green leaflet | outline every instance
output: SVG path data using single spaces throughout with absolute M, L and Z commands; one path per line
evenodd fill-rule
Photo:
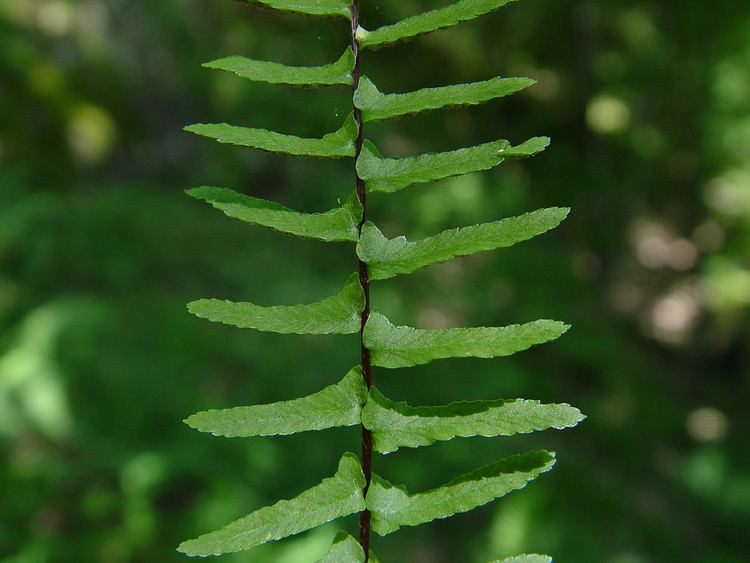
M 372 514 L 373 531 L 382 536 L 396 531 L 402 526 L 416 526 L 436 519 L 440 519 L 471 510 L 523 487 L 539 475 L 551 469 L 555 462 L 554 452 L 538 451 L 516 455 L 463 476 L 438 488 L 422 493 L 410 495 L 405 488 L 396 486 L 374 475 L 366 500 L 367 508 Z
M 487 358 L 505 356 L 527 349 L 534 345 L 557 339 L 569 329 L 569 325 L 558 321 L 540 320 L 521 325 L 497 327 L 434 329 L 419 329 L 403 326 L 394 326 L 384 315 L 374 311 L 370 316 L 364 331 L 364 343 L 370 349 L 373 365 L 388 368 L 399 368 L 425 364 L 437 359 L 457 357 L 472 357 Z
M 386 45 L 444 28 L 453 26 L 461 22 L 473 19 L 508 4 L 515 0 L 461 0 L 452 5 L 407 18 L 394 24 L 382 27 L 373 31 L 368 31 L 361 27 L 357 30 L 357 39 L 362 47 L 373 47 Z
M 552 563 L 551 557 L 544 555 L 532 554 L 530 555 L 523 555 L 512 557 L 507 558 L 502 560 L 503 561 L 497 560 L 489 563 Z
M 404 402 L 395 403 L 384 397 L 374 386 L 362 412 L 362 424 L 373 432 L 375 450 L 385 454 L 396 451 L 400 447 L 414 447 L 427 446 L 439 441 L 446 441 L 458 437 L 481 436 L 485 437 L 506 436 L 543 430 L 551 428 L 560 429 L 572 427 L 585 418 L 579 410 L 566 404 L 541 404 L 537 401 L 527 400 L 506 400 L 458 402 L 446 406 L 428 407 L 411 407 Z
M 276 153 L 307 157 L 330 158 L 350 157 L 355 155 L 355 142 L 358 130 L 354 117 L 350 114 L 340 129 L 319 139 L 302 138 L 261 129 L 248 128 L 224 124 L 196 124 L 185 127 L 186 131 L 217 140 L 221 143 L 248 147 Z
M 486 81 L 433 88 L 427 88 L 404 94 L 382 94 L 367 77 L 363 76 L 354 97 L 354 105 L 361 110 L 364 122 L 380 120 L 419 113 L 424 111 L 456 106 L 477 105 L 496 98 L 507 96 L 533 85 L 535 81 L 528 78 L 494 78 Z
M 317 67 L 296 67 L 270 62 L 253 60 L 245 57 L 233 56 L 205 63 L 203 67 L 231 72 L 241 77 L 255 81 L 279 84 L 306 86 L 352 85 L 352 72 L 355 62 L 353 50 L 349 47 L 335 63 Z
M 209 556 L 246 550 L 270 541 L 274 541 L 297 534 L 330 521 L 353 513 L 362 511 L 365 507 L 363 492 L 365 481 L 358 459 L 354 454 L 347 453 L 341 458 L 336 474 L 290 500 L 282 500 L 271 506 L 262 508 L 216 531 L 182 543 L 177 550 L 191 556 Z
M 250 328 L 262 331 L 286 334 L 348 334 L 360 332 L 360 315 L 364 308 L 364 293 L 358 279 L 357 274 L 352 274 L 341 291 L 337 295 L 309 305 L 275 306 L 264 307 L 246 302 L 239 303 L 214 299 L 199 300 L 188 304 L 188 310 L 197 316 L 212 321 L 243 328 Z
M 374 280 L 388 279 L 397 275 L 411 273 L 420 268 L 457 257 L 510 246 L 529 239 L 555 228 L 568 216 L 569 208 L 551 208 L 539 210 L 516 217 L 500 220 L 495 222 L 448 230 L 444 231 L 438 235 L 414 242 L 410 242 L 403 236 L 392 239 L 387 239 L 372 222 L 365 223 L 357 248 L 357 253 L 361 260 L 369 265 L 369 279 Z
M 324 558 L 316 563 L 365 563 L 364 553 L 359 543 L 351 536 L 343 532 L 338 532 L 329 551 Z
M 186 424 L 197 430 L 210 433 L 216 436 L 237 437 L 289 435 L 301 432 L 321 430 L 336 427 L 360 425 L 362 408 L 367 398 L 367 391 L 360 367 L 355 367 L 337 384 L 329 386 L 318 392 L 302 398 L 269 404 L 240 407 L 220 410 L 211 410 L 194 414 L 185 420 Z
M 351 19 L 351 11 L 350 13 L 351 2 L 347 0 L 248 0 L 252 3 L 256 3 L 279 10 L 319 16 L 342 16 Z
M 448 152 L 426 154 L 414 157 L 395 159 L 382 157 L 374 144 L 368 141 L 364 141 L 363 150 L 356 164 L 358 175 L 365 181 L 368 192 L 395 192 L 417 183 L 423 183 L 459 175 L 491 169 L 503 162 L 505 158 L 531 156 L 545 149 L 551 141 L 546 137 L 536 137 L 516 147 L 512 147 L 508 141 L 502 140 Z
M 352 195 L 343 206 L 324 213 L 306 214 L 289 209 L 274 202 L 249 196 L 224 188 L 204 186 L 187 190 L 190 196 L 208 203 L 231 217 L 247 222 L 271 228 L 281 232 L 301 237 L 326 241 L 355 241 L 359 239 L 358 226 L 362 213 L 362 207 L 356 195 Z

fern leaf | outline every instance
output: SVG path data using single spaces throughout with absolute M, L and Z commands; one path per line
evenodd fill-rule
M 210 556 L 247 550 L 267 542 L 277 540 L 300 533 L 341 517 L 364 510 L 365 506 L 363 495 L 365 480 L 357 456 L 348 453 L 341 457 L 336 474 L 290 500 L 282 500 L 271 506 L 262 508 L 216 531 L 182 543 L 177 550 L 191 556 Z
M 450 107 L 476 105 L 498 98 L 510 95 L 533 85 L 535 81 L 528 78 L 495 78 L 485 81 L 432 88 L 427 88 L 404 94 L 384 94 L 364 75 L 354 96 L 354 105 L 362 111 L 363 121 L 368 122 L 415 114 L 425 111 Z
M 306 157 L 329 158 L 351 157 L 355 155 L 355 141 L 357 136 L 358 128 L 354 117 L 350 114 L 340 129 L 319 139 L 303 138 L 266 130 L 242 127 L 225 124 L 196 124 L 185 127 L 186 131 L 210 138 L 224 144 L 229 144 L 259 149 L 264 151 Z
M 360 425 L 362 408 L 367 398 L 367 392 L 360 367 L 355 367 L 337 384 L 329 386 L 318 392 L 302 398 L 275 403 L 201 412 L 186 418 L 185 423 L 198 431 L 211 433 L 216 436 L 239 437 L 285 435 L 337 427 Z
M 472 147 L 447 152 L 426 154 L 415 157 L 394 159 L 382 157 L 373 142 L 365 141 L 362 152 L 356 164 L 359 177 L 366 181 L 367 192 L 396 192 L 413 184 L 429 182 L 463 174 L 488 170 L 501 164 L 506 158 L 531 156 L 545 149 L 549 144 L 549 138 L 539 137 L 531 139 L 516 147 L 511 146 L 507 140 L 500 140 Z
M 483 468 L 463 476 L 438 488 L 422 493 L 412 495 L 404 488 L 393 485 L 381 478 L 374 476 L 366 497 L 367 509 L 371 512 L 373 531 L 382 536 L 396 531 L 402 526 L 415 526 L 438 519 L 446 518 L 458 513 L 466 512 L 523 487 L 539 475 L 551 469 L 555 461 L 554 452 L 538 451 L 513 456 L 497 463 Z
M 411 407 L 403 402 L 395 403 L 384 397 L 374 386 L 362 412 L 362 424 L 373 432 L 375 450 L 385 454 L 396 451 L 400 447 L 414 447 L 427 446 L 439 441 L 446 441 L 458 437 L 481 436 L 485 437 L 506 436 L 543 430 L 551 428 L 560 429 L 572 427 L 585 418 L 579 410 L 566 404 L 541 404 L 537 401 L 519 399 L 509 400 L 458 402 L 446 406 L 428 407 Z
M 382 27 L 373 31 L 368 31 L 360 27 L 357 32 L 357 39 L 362 47 L 374 47 L 386 45 L 435 31 L 439 29 L 451 27 L 459 23 L 473 19 L 506 5 L 515 0 L 461 0 L 452 5 L 407 18 L 394 24 Z
M 233 73 L 240 77 L 255 81 L 273 84 L 280 84 L 302 86 L 352 85 L 352 72 L 355 62 L 353 50 L 349 47 L 335 63 L 316 67 L 297 67 L 264 61 L 260 61 L 238 56 L 231 56 L 206 63 L 202 66 L 207 68 L 221 70 Z
M 364 551 L 358 542 L 351 536 L 343 532 L 339 532 L 334 539 L 333 543 L 329 551 L 324 558 L 316 563 L 365 563 Z
M 429 265 L 446 261 L 458 256 L 464 256 L 476 253 L 510 246 L 529 239 L 555 228 L 568 216 L 569 208 L 551 208 L 528 213 L 520 216 L 489 223 L 448 230 L 429 238 L 410 243 L 404 236 L 388 240 L 373 223 L 368 222 L 364 225 L 360 239 L 357 245 L 357 253 L 361 260 L 369 265 L 369 278 L 373 280 L 387 279 L 400 274 L 407 274 Z
M 403 326 L 395 326 L 382 314 L 373 311 L 364 330 L 364 341 L 371 354 L 373 365 L 388 368 L 399 368 L 425 364 L 437 359 L 460 357 L 472 357 L 487 358 L 505 356 L 527 349 L 532 346 L 557 339 L 569 329 L 569 325 L 557 321 L 541 320 L 521 325 L 498 327 L 431 329 L 426 330 Z
M 246 302 L 234 302 L 211 299 L 200 300 L 188 304 L 188 310 L 197 316 L 208 320 L 238 327 L 285 334 L 348 334 L 360 332 L 360 315 L 364 307 L 364 293 L 358 279 L 357 274 L 352 274 L 344 287 L 337 295 L 309 305 L 275 306 L 264 307 Z
M 186 190 L 190 196 L 208 203 L 228 216 L 250 223 L 274 229 L 284 233 L 300 237 L 325 241 L 355 241 L 359 239 L 358 225 L 362 215 L 362 207 L 356 195 L 352 195 L 343 206 L 324 213 L 307 214 L 292 210 L 271 201 L 252 197 L 224 188 L 205 186 Z
M 523 555 L 511 557 L 501 560 L 496 560 L 489 563 L 552 563 L 552 558 L 546 555 L 531 554 L 529 555 Z
M 249 0 L 250 2 L 283 11 L 295 12 L 302 14 L 318 16 L 342 16 L 351 19 L 351 2 L 348 0 Z

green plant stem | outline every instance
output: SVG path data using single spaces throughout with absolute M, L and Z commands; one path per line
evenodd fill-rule
M 359 280 L 365 295 L 365 306 L 361 316 L 360 344 L 361 348 L 361 366 L 363 377 L 368 389 L 372 386 L 372 370 L 370 352 L 364 344 L 364 329 L 370 314 L 370 293 L 368 269 L 367 264 L 360 260 L 358 264 Z M 356 142 L 355 163 L 356 192 L 363 209 L 359 230 L 360 236 L 367 217 L 367 199 L 364 181 L 356 171 L 356 163 L 362 151 L 364 135 L 361 111 L 354 106 L 353 112 L 355 120 L 358 126 L 358 134 Z M 352 48 L 355 55 L 355 65 L 353 71 L 353 94 L 357 91 L 361 77 L 360 52 L 356 34 L 359 24 L 359 0 L 352 0 L 351 13 Z M 365 496 L 370 486 L 372 471 L 372 455 L 373 449 L 371 432 L 362 425 L 362 468 L 366 482 L 364 490 Z M 371 517 L 368 510 L 364 510 L 360 515 L 360 543 L 365 555 L 365 563 L 369 561 L 369 547 L 371 531 Z

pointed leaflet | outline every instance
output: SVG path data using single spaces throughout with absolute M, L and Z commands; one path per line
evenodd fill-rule
M 329 386 L 318 392 L 302 398 L 269 404 L 240 407 L 220 410 L 211 410 L 197 413 L 185 420 L 186 424 L 197 430 L 210 433 L 216 436 L 239 437 L 285 435 L 337 427 L 358 425 L 361 421 L 361 411 L 367 396 L 367 391 L 360 368 L 356 367 L 349 371 L 342 381 L 337 384 Z
M 382 94 L 367 77 L 363 76 L 354 97 L 354 105 L 361 110 L 364 122 L 380 120 L 419 113 L 425 111 L 449 107 L 476 105 L 501 97 L 507 96 L 533 85 L 535 81 L 528 78 L 496 78 L 486 81 L 433 88 L 427 88 L 404 94 Z
M 457 479 L 438 488 L 422 493 L 410 495 L 406 489 L 393 485 L 381 478 L 374 476 L 366 498 L 367 509 L 372 513 L 372 530 L 382 536 L 396 531 L 402 526 L 415 526 L 437 519 L 441 519 L 479 507 L 514 490 L 520 489 L 539 475 L 551 469 L 555 462 L 554 454 L 546 451 L 538 451 L 513 456 L 493 465 L 487 466 Z
M 313 528 L 335 519 L 364 510 L 365 506 L 363 495 L 365 481 L 359 461 L 355 455 L 347 453 L 341 458 L 336 474 L 290 500 L 282 500 L 271 506 L 262 508 L 216 531 L 182 543 L 177 550 L 191 556 L 209 556 L 246 550 L 270 541 L 278 540 Z
M 508 157 L 528 157 L 543 151 L 550 143 L 549 137 L 536 137 L 516 147 L 512 147 L 508 141 L 502 140 L 448 152 L 426 154 L 414 157 L 395 159 L 382 157 L 373 143 L 365 141 L 362 152 L 356 164 L 358 174 L 365 182 L 368 193 L 377 192 L 395 192 L 416 183 L 422 183 L 474 172 L 488 170 L 500 164 Z
M 355 62 L 354 53 L 349 47 L 335 63 L 317 67 L 300 67 L 288 66 L 272 62 L 260 61 L 238 56 L 232 56 L 205 63 L 203 67 L 231 72 L 239 76 L 250 80 L 275 84 L 306 86 L 352 85 L 352 71 Z
M 527 349 L 532 346 L 556 339 L 568 330 L 569 326 L 558 321 L 540 320 L 522 325 L 497 327 L 434 329 L 419 329 L 403 326 L 394 326 L 384 315 L 374 311 L 369 317 L 364 333 L 365 346 L 371 351 L 371 358 L 374 365 L 387 368 L 399 368 L 425 364 L 437 359 L 457 357 L 472 357 L 487 358 L 505 356 Z
M 489 563 L 552 563 L 552 558 L 545 555 L 531 554 L 529 555 L 523 555 L 511 557 L 501 560 L 503 561 L 497 560 Z
M 351 536 L 343 532 L 339 532 L 335 538 L 329 551 L 324 558 L 316 563 L 364 563 L 365 559 L 363 550 L 359 543 Z
M 188 304 L 188 310 L 197 316 L 212 321 L 243 328 L 250 328 L 262 331 L 286 334 L 350 334 L 360 331 L 360 315 L 364 307 L 364 293 L 358 279 L 358 274 L 352 274 L 344 287 L 337 295 L 309 305 L 275 306 L 263 307 L 247 302 L 236 302 L 207 299 L 196 301 Z
M 462 256 L 509 246 L 532 238 L 556 227 L 565 219 L 569 212 L 568 208 L 551 208 L 528 213 L 520 216 L 489 223 L 448 230 L 429 238 L 410 243 L 404 236 L 388 240 L 373 223 L 367 222 L 363 227 L 362 234 L 357 245 L 357 253 L 361 260 L 369 265 L 369 278 L 373 280 L 386 279 L 401 274 L 407 274 L 429 265 L 446 261 L 458 256 Z
M 395 451 L 400 447 L 414 447 L 427 446 L 439 441 L 450 440 L 455 437 L 481 436 L 485 437 L 506 436 L 543 430 L 550 428 L 562 429 L 574 426 L 584 418 L 579 410 L 566 404 L 541 404 L 537 401 L 527 400 L 506 400 L 458 402 L 446 406 L 426 407 L 411 407 L 403 402 L 395 403 L 384 397 L 374 386 L 362 412 L 362 424 L 373 433 L 375 451 L 386 454 Z
M 221 143 L 248 147 L 276 153 L 288 154 L 295 156 L 329 158 L 349 157 L 355 155 L 355 144 L 358 128 L 354 117 L 350 114 L 340 129 L 319 139 L 302 138 L 261 129 L 248 128 L 224 124 L 198 124 L 187 126 L 185 130 L 199 135 L 214 139 Z
M 362 213 L 362 207 L 355 194 L 350 197 L 343 206 L 324 213 L 306 214 L 289 209 L 274 202 L 249 196 L 224 188 L 204 186 L 187 190 L 190 196 L 208 203 L 231 217 L 247 222 L 271 228 L 281 232 L 301 237 L 326 241 L 355 241 L 359 239 L 358 226 Z
M 351 0 L 248 0 L 252 3 L 255 3 L 282 11 L 286 11 L 318 16 L 341 16 L 351 19 Z
M 508 4 L 515 0 L 461 0 L 452 5 L 407 18 L 394 24 L 382 27 L 373 31 L 368 31 L 360 27 L 357 32 L 357 39 L 362 47 L 375 47 L 393 43 L 444 28 L 453 26 L 461 22 L 473 19 Z

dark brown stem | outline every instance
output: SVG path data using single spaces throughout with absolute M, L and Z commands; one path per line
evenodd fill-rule
M 370 356 L 370 352 L 366 347 L 364 341 L 364 329 L 370 314 L 370 292 L 368 270 L 367 264 L 360 260 L 358 264 L 359 280 L 365 295 L 365 307 L 361 315 L 360 343 L 361 349 L 361 367 L 364 380 L 369 391 L 372 385 L 372 370 Z M 353 93 L 357 90 L 361 78 L 360 51 L 356 36 L 359 25 L 359 0 L 353 0 L 351 11 L 352 48 L 355 56 L 355 65 L 352 73 L 353 79 Z M 372 469 L 372 436 L 369 430 L 362 426 L 362 468 L 366 481 L 364 492 L 366 496 L 371 481 Z M 360 543 L 365 555 L 365 563 L 369 562 L 369 549 L 371 530 L 371 520 L 369 511 L 365 510 L 360 515 Z M 364 181 L 359 177 L 355 167 L 356 187 L 356 192 L 363 209 L 359 230 L 361 235 L 362 227 L 367 219 L 367 199 Z M 358 135 L 356 141 L 355 164 L 361 153 L 364 135 L 361 111 L 354 106 L 353 112 L 358 128 Z

